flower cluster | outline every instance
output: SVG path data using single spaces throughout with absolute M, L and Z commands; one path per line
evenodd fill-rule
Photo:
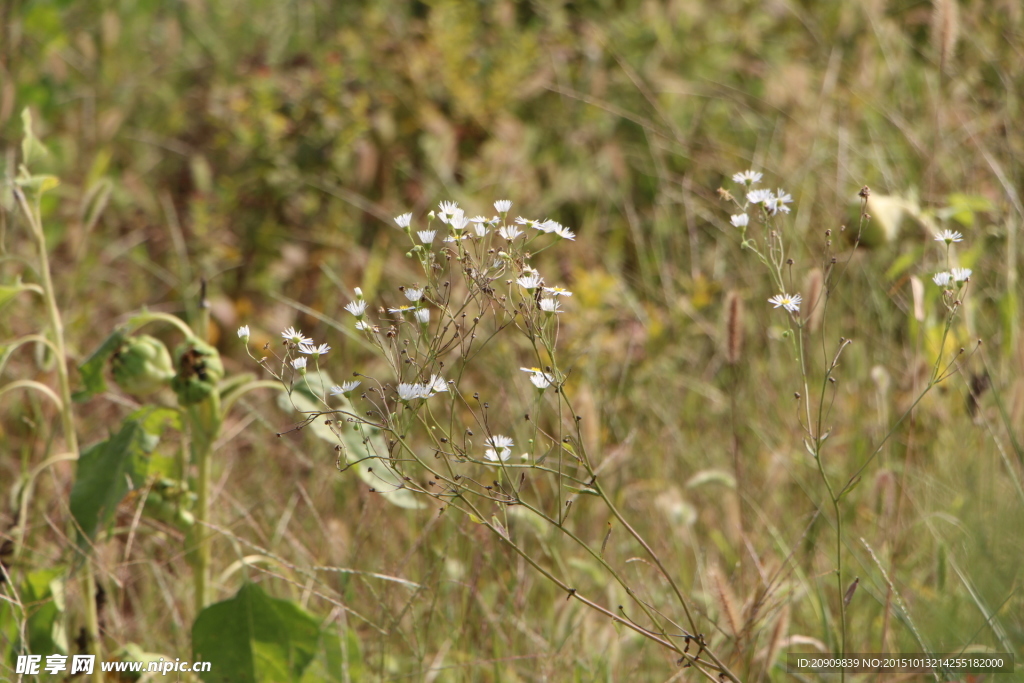
M 768 189 L 752 189 L 754 185 L 760 182 L 763 176 L 760 172 L 750 170 L 734 174 L 731 179 L 744 188 L 746 201 L 742 204 L 735 200 L 730 193 L 721 191 L 726 198 L 733 199 L 742 211 L 729 217 L 732 226 L 741 230 L 744 248 L 752 249 L 772 271 L 777 284 L 782 290 L 782 261 L 783 245 L 777 233 L 771 232 L 766 233 L 764 252 L 758 250 L 754 242 L 746 238 L 746 232 L 750 224 L 750 216 L 748 212 L 754 207 L 760 206 L 762 221 L 766 226 L 768 221 L 780 214 L 788 214 L 792 211 L 789 206 L 793 201 L 792 196 L 780 187 L 774 192 Z M 776 308 L 782 308 L 793 315 L 799 312 L 802 298 L 799 294 L 792 295 L 783 291 L 767 300 Z

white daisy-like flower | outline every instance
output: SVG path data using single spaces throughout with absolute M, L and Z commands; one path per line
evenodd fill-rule
M 408 300 L 415 302 L 420 300 L 424 293 L 424 289 L 411 288 L 407 288 L 404 290 L 404 294 Z
M 479 224 L 483 224 L 487 223 L 491 220 L 481 215 L 478 215 L 469 219 L 469 223 Z
M 308 343 L 306 344 L 300 344 L 299 351 L 304 354 L 318 356 L 327 354 L 332 349 L 329 345 L 325 343 L 318 346 Z
M 425 325 L 429 323 L 430 315 L 430 310 L 426 308 L 422 308 L 416 310 L 414 314 L 416 321 L 421 324 Z
M 502 214 L 507 213 L 510 209 L 512 204 L 511 200 L 499 200 L 494 202 L 494 206 L 495 210 Z
M 367 308 L 367 301 L 361 299 L 351 302 L 343 308 L 359 319 L 364 315 Z
M 306 357 L 299 357 L 292 360 L 291 364 L 294 369 L 298 370 L 302 373 L 304 373 L 306 369 L 307 361 Z
M 534 221 L 530 226 L 547 233 L 552 233 L 564 227 L 559 223 L 551 219 L 540 222 Z
M 428 396 L 424 386 L 420 384 L 408 383 L 399 383 L 397 390 L 399 399 L 403 401 L 411 401 L 420 398 L 427 398 Z
M 771 297 L 768 301 L 776 308 L 782 307 L 789 312 L 798 312 L 803 297 L 799 294 L 791 295 L 784 293 Z
M 400 228 L 408 228 L 411 223 L 412 213 L 405 213 L 398 216 L 394 217 L 394 220 Z
M 947 287 L 953 280 L 953 276 L 948 272 L 941 272 L 934 275 L 932 279 L 935 284 L 941 287 Z
M 771 191 L 766 189 L 757 189 L 747 193 L 747 199 L 750 204 L 760 204 L 773 198 Z
M 958 231 L 954 231 L 948 229 L 935 233 L 935 241 L 939 241 L 948 244 L 961 242 L 963 239 L 963 235 Z
M 292 327 L 288 327 L 282 334 L 283 339 L 288 342 L 298 345 L 306 343 L 311 343 L 314 341 L 310 338 L 304 337 L 301 332 Z
M 250 338 L 250 329 L 248 325 L 238 327 L 237 333 L 239 338 L 246 339 Z
M 373 327 L 367 322 L 363 320 L 356 321 L 355 328 L 358 330 L 369 330 Z
M 543 291 L 554 296 L 564 296 L 571 297 L 573 294 L 573 292 L 568 290 L 561 287 L 543 287 Z
M 468 234 L 460 234 L 458 235 L 452 235 L 445 238 L 444 242 L 448 243 L 452 243 L 469 239 L 472 237 Z
M 485 439 L 485 443 L 488 447 L 485 451 L 485 458 L 490 461 L 495 462 L 503 462 L 508 461 L 511 456 L 511 448 L 514 444 L 513 439 L 509 437 L 501 435 L 494 435 Z
M 436 230 L 424 230 L 422 231 L 418 231 L 417 234 L 422 243 L 427 244 L 431 243 L 434 239 L 436 235 Z
M 559 302 L 554 298 L 542 298 L 539 303 L 541 310 L 547 313 L 556 314 L 562 312 Z
M 536 270 L 517 279 L 517 282 L 520 286 L 529 290 L 533 290 L 542 285 L 543 279 Z
M 500 236 L 510 242 L 524 234 L 521 230 L 514 225 L 510 225 L 504 226 L 498 231 Z
M 556 224 L 558 227 L 551 231 L 554 234 L 561 238 L 574 241 L 576 236 L 574 232 L 567 228 L 559 224 Z
M 464 229 L 468 226 L 469 222 L 464 213 L 460 208 L 450 217 L 449 224 L 453 230 L 460 231 Z
M 773 216 L 781 212 L 786 214 L 790 213 L 790 209 L 786 204 L 792 203 L 792 197 L 780 188 L 775 196 L 770 194 L 768 198 L 764 200 L 763 204 L 766 210 Z
M 477 237 L 483 237 L 487 235 L 489 231 L 489 221 L 484 223 L 474 223 L 474 231 Z
M 745 213 L 741 213 L 743 214 L 733 215 L 730 217 L 730 221 L 733 226 L 738 228 L 747 227 L 749 223 L 749 216 Z
M 352 380 L 343 383 L 340 385 L 336 385 L 332 386 L 330 391 L 331 395 L 341 395 L 346 394 L 352 391 L 356 388 L 361 385 L 361 381 L 356 380 Z
M 389 308 L 387 309 L 389 313 L 402 315 L 407 312 L 415 310 L 413 306 L 406 305 L 402 305 L 394 308 Z
M 750 170 L 749 169 L 748 171 L 737 173 L 732 176 L 732 181 L 748 186 L 760 181 L 762 177 L 761 173 Z
M 530 374 L 530 381 L 539 389 L 545 389 L 555 382 L 554 376 L 537 368 L 520 368 L 521 370 Z
M 453 215 L 455 212 L 460 210 L 457 203 L 453 201 L 443 201 L 439 203 L 439 216 L 447 222 L 444 217 Z
M 425 388 L 428 393 L 435 393 L 446 392 L 448 391 L 448 387 L 447 383 L 443 377 L 436 374 L 432 374 L 430 380 L 426 383 Z
M 953 279 L 958 283 L 964 282 L 968 280 L 972 274 L 972 270 L 967 268 L 953 268 L 951 274 Z

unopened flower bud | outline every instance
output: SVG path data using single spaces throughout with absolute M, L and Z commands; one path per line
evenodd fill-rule
M 154 393 L 167 384 L 175 374 L 170 353 L 161 341 L 148 335 L 140 335 L 127 338 L 111 358 L 111 364 L 114 380 L 126 392 L 134 396 L 141 397 Z

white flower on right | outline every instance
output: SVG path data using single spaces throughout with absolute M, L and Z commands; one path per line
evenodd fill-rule
M 771 191 L 766 189 L 758 189 L 747 193 L 747 200 L 752 204 L 760 204 L 773 198 Z
M 768 301 L 776 308 L 782 307 L 786 310 L 793 313 L 798 312 L 802 301 L 802 296 L 799 294 L 791 295 L 784 293 L 771 297 Z
M 511 448 L 514 444 L 513 439 L 509 437 L 501 435 L 494 435 L 489 437 L 485 440 L 485 444 L 489 446 L 485 451 L 485 458 L 490 461 L 495 462 L 501 461 L 502 462 L 508 461 L 511 455 Z
M 749 223 L 749 216 L 745 213 L 735 215 L 731 215 L 730 220 L 731 224 L 735 227 L 747 227 Z
M 967 268 L 954 268 L 951 273 L 952 277 L 957 283 L 961 283 L 967 281 L 972 274 L 972 270 Z

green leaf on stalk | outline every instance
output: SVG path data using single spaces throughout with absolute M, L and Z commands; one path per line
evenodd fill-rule
M 245 683 L 298 681 L 316 654 L 320 633 L 318 620 L 291 601 L 269 597 L 257 584 L 246 583 L 233 598 L 210 606 L 203 610 L 192 626 L 193 660 L 211 662 L 211 672 L 201 675 L 203 680 L 221 683 Z
M 76 402 L 82 402 L 97 394 L 104 392 L 107 388 L 103 373 L 106 362 L 122 344 L 127 337 L 122 328 L 114 330 L 83 364 L 78 367 L 84 387 L 83 389 L 73 394 L 72 399 Z
M 24 132 L 22 143 L 22 164 L 26 167 L 31 167 L 35 162 L 39 161 L 48 155 L 48 151 L 44 145 L 36 138 L 32 129 L 32 117 L 30 109 L 27 106 L 22 112 L 21 116 Z
M 176 411 L 167 408 L 147 407 L 134 412 L 125 419 L 119 432 L 109 438 L 86 449 L 79 458 L 78 473 L 70 498 L 70 508 L 82 535 L 93 540 L 99 530 L 109 525 L 119 504 L 130 489 L 144 485 L 148 467 L 149 454 L 155 449 L 164 428 L 169 422 L 178 419 Z

